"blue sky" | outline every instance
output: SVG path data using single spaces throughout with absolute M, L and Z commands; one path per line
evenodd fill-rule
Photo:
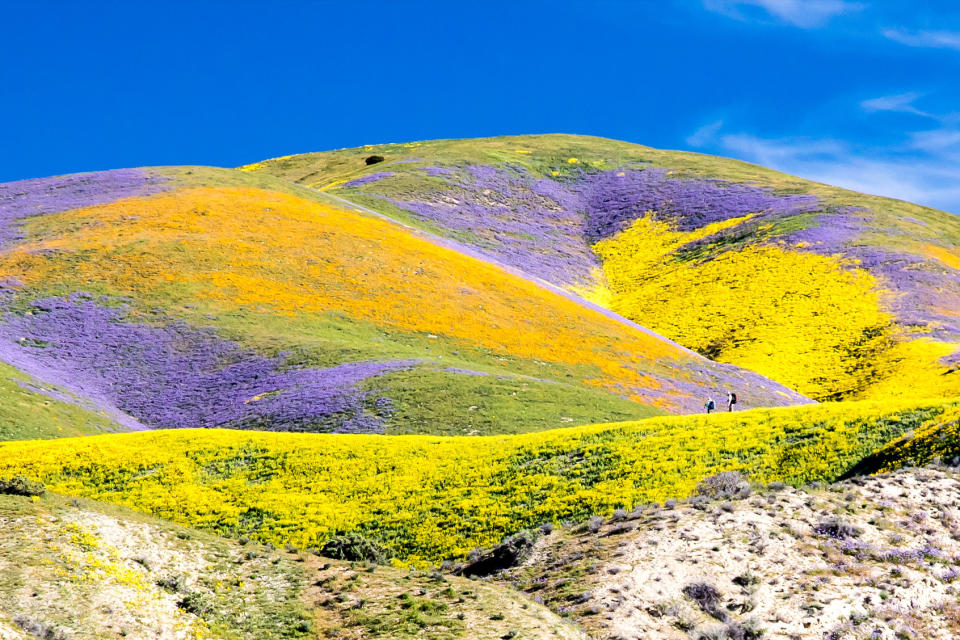
M 0 181 L 106 168 L 166 164 L 203 164 L 233 166 L 280 155 L 373 143 L 435 138 L 554 132 L 594 134 L 665 148 L 693 150 L 741 158 L 828 183 L 915 201 L 960 213 L 960 3 L 887 0 L 647 0 L 430 2 L 408 1 L 325 2 L 307 0 L 164 2 L 10 0 L 4 4 L 5 34 L 0 43 Z

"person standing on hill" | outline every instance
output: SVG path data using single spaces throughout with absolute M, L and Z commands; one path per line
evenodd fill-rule
M 733 391 L 729 391 L 727 397 L 727 401 L 728 411 L 732 413 L 733 407 L 737 402 L 737 395 Z
M 708 398 L 708 400 L 704 406 L 705 406 L 706 412 L 708 414 L 712 413 L 712 412 L 716 407 L 715 403 L 712 398 Z

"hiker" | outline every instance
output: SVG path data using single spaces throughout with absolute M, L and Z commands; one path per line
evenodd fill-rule
M 714 411 L 716 407 L 714 400 L 712 398 L 708 398 L 708 400 L 705 405 L 704 404 L 707 414 L 708 414 L 712 413 L 713 409 Z
M 731 391 L 728 394 L 727 399 L 728 411 L 732 412 L 734 406 L 737 402 L 737 394 Z

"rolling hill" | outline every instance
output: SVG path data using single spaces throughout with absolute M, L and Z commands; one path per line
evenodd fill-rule
M 242 167 L 248 172 L 275 176 L 321 190 L 462 243 L 507 264 L 586 297 L 711 358 L 753 370 L 817 400 L 902 396 L 949 396 L 960 392 L 960 219 L 945 212 L 818 184 L 738 161 L 581 136 L 549 135 L 391 144 L 283 157 Z M 384 161 L 366 166 L 371 155 Z
M 209 427 L 303 431 L 477 434 L 515 432 L 699 410 L 706 398 L 736 388 L 746 406 L 775 406 L 809 402 L 804 396 L 751 372 L 709 360 L 577 296 L 382 217 L 353 208 L 331 197 L 277 178 L 233 170 L 183 167 L 115 171 L 0 184 L 0 298 L 0 360 L 40 383 L 60 389 L 58 400 L 77 398 L 122 429 Z
M 5 640 L 52 639 L 164 638 L 174 640 L 220 639 L 224 640 L 305 639 L 320 637 L 447 640 L 464 639 L 498 640 L 510 633 L 531 640 L 580 640 L 586 637 L 543 606 L 535 604 L 513 590 L 450 576 L 437 576 L 320 558 L 310 553 L 280 551 L 253 543 L 230 541 L 113 506 L 48 493 L 35 499 L 0 494 L 0 638 Z

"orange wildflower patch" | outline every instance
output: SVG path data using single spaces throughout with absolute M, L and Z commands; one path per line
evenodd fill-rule
M 689 357 L 678 348 L 487 263 L 431 243 L 387 221 L 274 192 L 243 188 L 192 188 L 150 197 L 129 199 L 38 219 L 31 229 L 34 240 L 0 256 L 0 276 L 13 277 L 31 286 L 64 281 L 76 289 L 94 286 L 136 299 L 142 305 L 170 306 L 206 298 L 224 310 L 238 309 L 290 314 L 335 312 L 393 329 L 442 335 L 497 354 L 589 367 L 599 375 L 589 382 L 631 396 L 638 384 L 649 387 L 660 377 L 676 378 Z

